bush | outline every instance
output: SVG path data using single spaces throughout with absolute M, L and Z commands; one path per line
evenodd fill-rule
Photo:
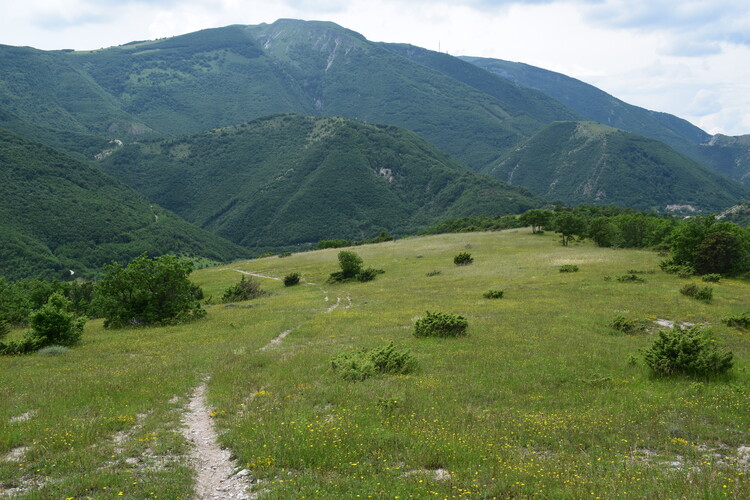
M 356 275 L 356 279 L 361 282 L 365 282 L 374 280 L 377 275 L 382 273 L 385 271 L 378 269 L 373 268 L 369 267 L 362 270 Z
M 682 374 L 700 376 L 725 373 L 732 368 L 732 362 L 733 354 L 728 351 L 720 351 L 709 332 L 697 326 L 684 330 L 676 325 L 673 329 L 659 332 L 658 337 L 644 353 L 644 360 L 654 373 L 660 376 L 667 376 L 675 374 Z
M 488 291 L 483 294 L 483 297 L 489 299 L 498 299 L 503 297 L 504 295 L 504 291 L 502 290 L 493 289 Z
M 569 264 L 560 265 L 559 272 L 563 273 L 570 272 L 578 272 L 579 270 L 578 266 L 577 265 Z
M 468 265 L 473 263 L 473 258 L 470 253 L 466 252 L 462 252 L 454 257 L 454 264 L 459 266 Z
M 713 297 L 713 289 L 709 286 L 699 287 L 695 284 L 691 283 L 687 284 L 680 289 L 680 293 L 686 296 L 705 302 L 710 302 Z
M 621 315 L 617 315 L 608 325 L 609 327 L 620 332 L 630 335 L 632 335 L 644 332 L 645 330 L 644 326 L 640 324 L 636 321 L 627 319 Z
M 464 336 L 468 327 L 468 321 L 463 317 L 459 315 L 448 313 L 432 313 L 427 310 L 427 315 L 417 320 L 414 333 L 415 337 L 453 337 Z
M 30 326 L 32 330 L 32 335 L 38 339 L 39 347 L 56 344 L 66 346 L 76 345 L 80 340 L 87 317 L 77 317 L 74 313 L 68 312 L 72 304 L 59 293 L 54 293 L 43 307 L 33 312 L 30 317 Z
M 221 299 L 222 303 L 229 303 L 250 300 L 269 294 L 262 290 L 259 281 L 249 276 L 242 276 L 242 277 L 239 283 L 226 289 Z
M 361 282 L 365 282 L 373 280 L 377 275 L 385 272 L 384 270 L 371 268 L 362 269 L 363 260 L 356 253 L 349 251 L 342 251 L 338 253 L 338 258 L 341 271 L 331 273 L 327 281 L 330 283 L 337 283 L 349 281 L 356 279 Z
M 170 324 L 203 317 L 207 313 L 200 307 L 200 301 L 203 297 L 202 289 L 187 279 L 192 270 L 192 263 L 168 254 L 151 260 L 144 254 L 135 259 L 126 268 L 117 263 L 105 267 L 106 276 L 96 284 L 94 304 L 100 314 L 105 318 L 104 327 L 116 327 L 131 325 Z
M 434 270 L 426 273 L 425 276 L 429 277 L 436 276 L 441 274 L 441 271 L 439 270 Z
M 284 258 L 289 257 L 293 254 L 290 252 L 283 252 L 278 255 L 279 258 Z
M 702 281 L 707 282 L 718 282 L 720 281 L 722 276 L 719 274 L 713 273 L 711 274 L 706 274 L 701 277 Z
M 733 327 L 737 327 L 746 329 L 750 328 L 750 312 L 745 312 L 738 315 L 730 316 L 722 318 L 721 322 L 728 326 Z
M 645 280 L 636 274 L 630 273 L 631 274 L 626 274 L 618 276 L 616 279 L 620 282 L 645 282 Z
M 392 342 L 384 347 L 376 348 L 370 351 L 362 350 L 349 353 L 342 353 L 331 359 L 332 368 L 338 375 L 347 380 L 354 381 L 361 381 L 377 374 L 406 374 L 414 370 L 416 366 L 416 360 L 408 350 L 397 350 Z
M 294 272 L 284 277 L 283 282 L 285 286 L 293 286 L 299 284 L 301 276 L 298 272 Z
M 677 264 L 672 260 L 664 260 L 659 264 L 661 269 L 665 272 L 669 274 L 675 274 L 682 278 L 688 278 L 696 274 L 696 271 L 694 267 L 690 265 L 681 265 Z
M 8 321 L 6 320 L 4 315 L 0 312 L 0 342 L 10 331 L 10 325 Z

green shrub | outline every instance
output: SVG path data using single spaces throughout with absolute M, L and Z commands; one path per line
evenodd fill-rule
M 171 324 L 204 317 L 206 313 L 200 305 L 203 295 L 202 289 L 187 278 L 192 271 L 192 265 L 189 261 L 170 255 L 164 255 L 155 259 L 149 259 L 144 253 L 125 267 L 117 263 L 104 267 L 107 275 L 94 286 L 94 307 L 105 318 L 104 327 L 116 327 L 132 325 Z
M 746 329 L 750 328 L 750 312 L 745 312 L 738 315 L 730 316 L 722 318 L 721 322 L 728 326 L 733 327 L 737 327 Z
M 290 256 L 293 254 L 290 252 L 283 252 L 278 255 L 279 258 L 285 258 Z
M 370 267 L 367 268 L 363 269 L 356 275 L 356 279 L 361 282 L 365 282 L 374 280 L 377 275 L 385 272 L 381 269 L 377 269 Z
M 712 287 L 708 286 L 700 287 L 693 283 L 689 283 L 691 284 L 687 284 L 680 289 L 680 293 L 686 296 L 705 302 L 710 302 L 713 297 L 713 291 Z
M 631 274 L 626 274 L 618 276 L 616 279 L 620 282 L 645 282 L 645 280 L 636 274 L 630 273 Z
M 273 252 L 266 252 L 257 256 L 258 259 L 263 258 L 271 257 L 275 255 Z
M 459 266 L 468 265 L 473 263 L 473 258 L 470 253 L 466 252 L 462 252 L 454 257 L 454 264 Z
M 489 299 L 498 299 L 503 297 L 504 295 L 504 290 L 493 289 L 489 290 L 483 294 L 483 297 Z
M 701 277 L 702 281 L 707 282 L 718 282 L 720 281 L 722 276 L 719 274 L 713 273 L 711 274 L 706 274 Z
M 617 315 L 608 325 L 609 327 L 620 332 L 630 335 L 632 335 L 644 332 L 645 330 L 644 326 L 638 322 L 634 320 L 630 320 L 626 318 L 622 315 Z
M 4 314 L 0 312 L 0 342 L 10 331 L 10 325 L 8 321 L 6 319 Z
M 665 272 L 669 274 L 675 274 L 682 278 L 688 278 L 696 274 L 696 270 L 692 265 L 676 264 L 672 259 L 661 261 L 659 265 L 661 269 Z
M 416 368 L 416 358 L 407 350 L 397 350 L 391 341 L 388 345 L 368 351 L 363 350 L 347 353 L 342 353 L 332 358 L 331 362 L 333 371 L 346 380 L 355 381 L 361 381 L 378 374 L 408 374 Z
M 577 265 L 569 264 L 560 265 L 559 272 L 563 273 L 572 272 L 578 272 L 579 270 L 578 266 Z
M 415 337 L 453 337 L 464 336 L 468 327 L 468 321 L 463 317 L 459 315 L 448 313 L 432 313 L 427 310 L 427 315 L 417 320 L 414 333 Z
M 670 330 L 660 331 L 653 343 L 644 353 L 644 360 L 654 373 L 660 376 L 667 376 L 675 374 L 682 374 L 700 376 L 725 373 L 732 368 L 732 362 L 733 354 L 728 351 L 720 351 L 710 333 L 697 326 L 682 330 L 678 325 Z
M 263 291 L 258 280 L 248 276 L 242 276 L 240 282 L 226 289 L 220 300 L 224 303 L 229 303 L 250 300 L 269 294 L 267 292 Z
M 72 304 L 57 291 L 48 300 L 47 304 L 32 313 L 30 317 L 30 324 L 33 336 L 39 339 L 39 346 L 42 347 L 55 344 L 67 346 L 76 345 L 80 340 L 87 317 L 77 317 L 74 313 L 68 312 Z
M 428 277 L 436 276 L 441 274 L 441 271 L 439 270 L 432 270 L 434 271 L 427 272 L 426 275 Z
M 299 284 L 301 276 L 298 272 L 293 272 L 283 278 L 283 282 L 285 286 L 293 286 Z
M 349 251 L 342 251 L 338 253 L 338 258 L 341 271 L 331 273 L 327 281 L 330 283 L 337 283 L 349 281 L 356 279 L 361 282 L 365 282 L 373 280 L 377 275 L 386 272 L 383 270 L 370 267 L 362 269 L 363 260 L 356 253 Z

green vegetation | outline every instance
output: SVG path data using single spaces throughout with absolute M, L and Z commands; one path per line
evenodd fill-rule
M 293 273 L 288 274 L 284 277 L 283 282 L 285 286 L 293 286 L 299 284 L 301 276 L 300 273 L 296 272 L 291 272 Z
M 462 252 L 454 256 L 453 263 L 458 266 L 463 266 L 472 264 L 474 260 L 470 253 L 466 252 Z
M 0 275 L 11 280 L 34 277 L 68 279 L 100 275 L 102 266 L 114 260 L 128 261 L 145 252 L 155 255 L 174 253 L 209 257 L 215 261 L 225 261 L 247 255 L 246 251 L 229 242 L 188 224 L 171 213 L 151 203 L 122 184 L 94 168 L 39 143 L 28 141 L 0 128 L 0 196 L 3 200 L 0 210 Z
M 507 155 L 491 167 L 482 171 L 514 184 L 525 187 L 535 194 L 568 204 L 590 203 L 599 204 L 612 204 L 646 210 L 666 210 L 667 206 L 681 206 L 707 213 L 722 210 L 742 200 L 750 198 L 750 192 L 747 187 L 726 178 L 658 141 L 592 122 L 557 122 L 545 127 L 513 152 Z
M 407 350 L 399 350 L 395 348 L 394 343 L 390 342 L 386 346 L 369 350 L 361 350 L 348 353 L 342 353 L 334 357 L 331 361 L 333 371 L 346 380 L 353 381 L 361 381 L 378 374 L 407 374 L 413 372 L 417 365 L 416 358 Z
M 189 281 L 188 277 L 192 271 L 191 263 L 171 255 L 166 255 L 152 259 L 143 254 L 124 267 L 116 262 L 105 267 L 106 275 L 95 286 L 95 302 L 98 310 L 104 318 L 104 327 L 120 328 L 126 326 L 137 326 L 174 324 L 204 317 L 206 313 L 199 301 L 204 297 L 201 288 Z
M 611 328 L 617 331 L 628 335 L 632 335 L 642 333 L 646 330 L 642 323 L 636 320 L 627 319 L 624 315 L 618 315 L 607 325 Z
M 468 326 L 468 322 L 465 317 L 455 314 L 438 312 L 434 313 L 427 311 L 426 316 L 420 318 L 416 321 L 414 331 L 414 336 L 419 337 L 454 337 L 465 336 Z
M 659 332 L 658 337 L 644 353 L 644 360 L 654 373 L 661 376 L 668 376 L 678 374 L 697 376 L 706 376 L 727 373 L 733 366 L 733 353 L 719 349 L 708 331 L 696 326 L 684 330 L 677 325 L 673 329 Z
M 19 461 L 0 460 L 1 488 L 26 488 L 18 497 L 46 498 L 127 497 L 191 498 L 194 477 L 181 424 L 190 396 L 208 375 L 207 396 L 221 443 L 260 484 L 270 498 L 351 498 L 364 492 L 382 498 L 477 497 L 618 498 L 747 498 L 750 494 L 741 448 L 750 443 L 750 348 L 746 332 L 722 324 L 720 319 L 746 310 L 750 285 L 743 279 L 722 279 L 713 304 L 674 298 L 683 280 L 660 271 L 635 287 L 599 278 L 632 270 L 657 269 L 662 256 L 654 251 L 602 248 L 589 241 L 562 248 L 556 235 L 514 231 L 439 235 L 357 247 L 364 262 L 389 270 L 369 287 L 352 281 L 334 286 L 323 284 L 330 271 L 337 267 L 337 250 L 296 253 L 285 259 L 274 258 L 235 263 L 231 268 L 281 278 L 293 268 L 318 286 L 285 287 L 280 279 L 261 281 L 271 295 L 249 308 L 206 305 L 207 316 L 199 321 L 163 327 L 104 329 L 102 318 L 88 321 L 80 345 L 59 356 L 12 356 L 0 360 L 0 457 L 22 457 Z M 605 326 L 617 315 L 650 323 L 662 318 L 678 323 L 712 324 L 714 343 L 733 353 L 733 368 L 724 375 L 653 377 L 641 354 L 652 345 L 654 335 L 615 335 Z M 420 369 L 408 374 L 377 376 L 354 384 L 330 369 L 336 355 L 385 346 L 390 342 L 418 358 Z M 459 312 L 471 325 L 470 334 L 455 341 L 413 337 L 414 318 L 429 311 Z M 218 297 L 241 277 L 236 271 L 216 266 L 189 275 L 210 296 Z M 456 269 L 449 260 L 469 243 L 475 265 Z M 483 300 L 481 293 L 500 284 L 507 292 L 500 301 Z M 586 272 L 559 274 L 560 264 L 575 262 Z M 260 350 L 289 329 L 291 333 L 271 349 Z M 691 483 L 675 472 L 676 464 L 691 473 Z M 18 339 L 23 332 L 13 328 L 7 338 Z M 425 280 L 425 273 L 437 269 L 443 273 Z M 331 309 L 339 296 L 343 305 Z
M 377 275 L 385 272 L 383 270 L 377 269 L 371 267 L 362 269 L 363 260 L 356 252 L 346 251 L 342 251 L 338 253 L 339 266 L 341 270 L 336 272 L 331 273 L 328 279 L 328 283 L 343 283 L 349 281 L 356 280 L 362 282 L 373 281 Z
M 346 247 L 361 242 L 387 241 L 395 235 L 410 234 L 445 217 L 520 213 L 542 202 L 525 190 L 473 172 L 412 133 L 395 127 L 371 125 L 342 118 L 318 118 L 296 115 L 282 115 L 258 119 L 247 124 L 221 128 L 178 139 L 127 145 L 97 164 L 104 170 L 156 202 L 202 228 L 216 233 L 256 252 L 298 249 Z
M 231 303 L 245 301 L 255 299 L 267 295 L 267 292 L 262 289 L 259 281 L 252 277 L 243 275 L 238 283 L 227 288 L 222 295 L 221 300 L 224 303 Z
M 750 328 L 750 311 L 747 311 L 740 314 L 736 314 L 725 317 L 721 319 L 721 322 L 726 325 L 732 327 L 736 327 L 746 329 Z
M 576 265 L 572 264 L 564 264 L 559 267 L 559 272 L 564 273 L 578 272 L 580 268 Z
M 683 286 L 680 290 L 681 294 L 707 303 L 712 301 L 713 297 L 713 288 L 709 286 L 700 287 L 694 283 L 690 283 Z
M 482 297 L 489 299 L 498 299 L 503 297 L 504 296 L 504 292 L 503 290 L 495 289 L 491 289 L 484 293 Z

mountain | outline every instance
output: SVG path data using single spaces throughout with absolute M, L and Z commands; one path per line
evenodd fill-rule
M 698 211 L 713 211 L 720 210 L 750 196 L 750 189 L 709 170 L 658 141 L 593 122 L 559 122 L 549 125 L 491 168 L 490 173 L 511 184 L 527 187 L 537 195 L 571 204 L 586 203 L 612 204 L 636 208 L 663 211 L 670 206 L 689 206 Z
M 710 159 L 716 170 L 720 173 L 728 177 L 739 181 L 746 185 L 750 185 L 750 135 L 736 136 L 729 136 L 717 134 L 700 146 L 701 152 L 706 158 Z
M 155 255 L 171 252 L 224 261 L 248 255 L 246 251 L 229 242 L 189 224 L 172 213 L 152 204 L 129 188 L 97 169 L 42 144 L 26 139 L 0 128 L 0 232 L 4 235 L 0 241 L 0 276 L 11 279 L 32 276 L 61 277 L 74 270 L 76 276 L 95 275 L 101 266 L 115 260 L 126 261 L 144 252 Z
M 489 83 L 480 88 L 420 64 L 333 23 L 280 20 L 272 24 L 218 28 L 160 40 L 140 42 L 94 51 L 42 51 L 26 48 L 0 46 L 0 105 L 23 119 L 43 127 L 89 133 L 117 139 L 143 135 L 176 136 L 243 122 L 268 114 L 289 113 L 348 117 L 367 122 L 396 125 L 411 130 L 476 169 L 485 167 L 518 142 L 551 121 L 577 119 L 578 115 L 544 94 L 486 74 Z
M 98 163 L 103 170 L 120 179 L 151 199 L 201 227 L 249 248 L 268 249 L 334 238 L 361 239 L 371 237 L 384 230 L 397 234 L 408 234 L 443 217 L 482 214 L 518 213 L 542 203 L 527 191 L 475 173 L 411 132 L 391 126 L 376 126 L 338 117 L 324 118 L 296 115 L 280 115 L 264 118 L 242 125 L 221 128 L 177 139 L 129 144 Z
M 712 136 L 685 120 L 670 114 L 652 111 L 626 103 L 591 85 L 559 73 L 521 63 L 488 58 L 460 57 L 460 59 L 517 84 L 541 91 L 557 100 L 586 119 L 607 125 L 664 142 L 679 152 L 708 167 L 728 177 L 750 185 L 750 139 L 746 136 L 733 137 L 722 135 Z

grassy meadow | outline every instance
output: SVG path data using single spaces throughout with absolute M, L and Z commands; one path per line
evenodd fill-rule
M 100 319 L 87 323 L 82 344 L 58 356 L 0 357 L 0 490 L 20 498 L 191 498 L 193 481 L 179 421 L 193 388 L 208 377 L 208 397 L 221 441 L 258 482 L 255 487 L 267 499 L 332 498 L 750 498 L 749 458 L 741 447 L 750 447 L 750 334 L 721 324 L 721 317 L 749 310 L 750 283 L 726 279 L 714 284 L 714 302 L 707 304 L 679 295 L 679 288 L 692 281 L 660 272 L 656 252 L 597 248 L 588 242 L 563 248 L 554 234 L 534 235 L 525 229 L 490 233 L 452 234 L 408 239 L 354 248 L 367 265 L 386 270 L 370 283 L 326 284 L 328 273 L 338 270 L 336 249 L 260 259 L 196 271 L 192 276 L 214 300 L 205 319 L 179 326 L 104 330 Z M 653 342 L 653 332 L 626 336 L 606 326 L 617 315 L 652 323 L 659 319 L 710 325 L 718 342 L 735 352 L 735 365 L 729 376 L 714 379 L 652 378 L 639 353 Z M 416 355 L 419 369 L 409 375 L 378 376 L 359 382 L 345 381 L 331 370 L 331 358 L 340 353 L 383 346 L 389 342 Z M 258 277 L 269 296 L 229 306 L 217 303 L 224 290 L 242 277 L 236 269 L 279 278 L 296 270 L 305 278 L 301 285 L 286 288 L 279 280 Z M 414 338 L 414 321 L 428 311 L 459 313 L 469 320 L 468 336 L 454 339 Z M 455 267 L 453 256 L 470 251 L 474 264 Z M 619 282 L 616 277 L 636 270 L 644 282 Z M 503 299 L 485 299 L 484 291 L 504 289 Z M 577 264 L 579 273 L 559 273 L 562 264 Z M 277 335 L 290 330 L 282 342 L 260 351 Z

